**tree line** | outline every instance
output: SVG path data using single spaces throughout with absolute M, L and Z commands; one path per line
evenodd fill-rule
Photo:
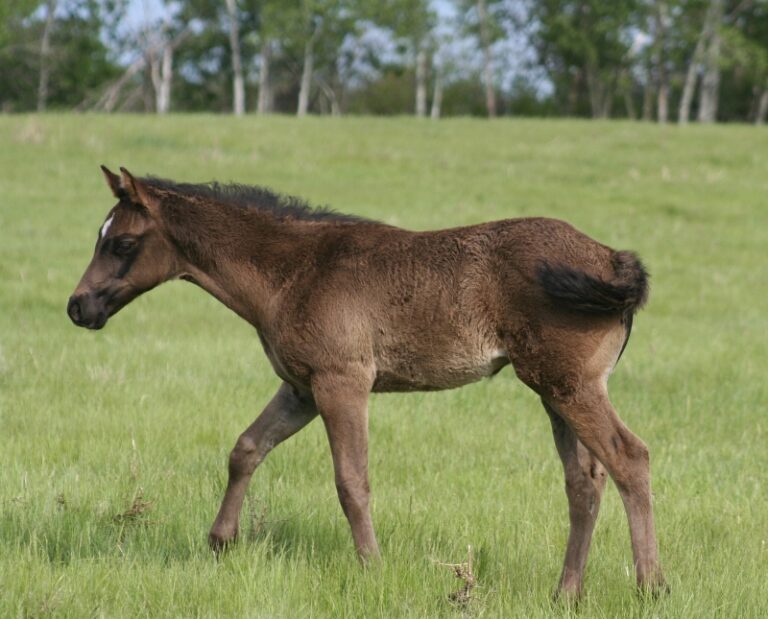
M 4 0 L 0 4 L 0 109 L 5 112 L 54 109 L 166 113 L 170 111 L 318 114 L 413 114 L 436 118 L 447 115 L 514 115 L 620 117 L 678 123 L 728 121 L 764 123 L 768 114 L 768 0 L 322 0 L 156 0 L 161 9 L 153 18 L 137 19 L 130 0 Z

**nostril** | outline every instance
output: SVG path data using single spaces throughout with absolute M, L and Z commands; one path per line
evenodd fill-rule
M 69 300 L 67 308 L 67 312 L 72 321 L 76 323 L 80 322 L 81 318 L 81 310 L 79 302 L 73 297 Z

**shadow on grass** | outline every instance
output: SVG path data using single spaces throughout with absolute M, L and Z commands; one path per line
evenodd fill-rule
M 137 517 L 116 518 L 111 515 L 97 515 L 89 509 L 74 509 L 66 513 L 48 515 L 42 520 L 25 519 L 18 514 L 3 513 L 0 517 L 0 553 L 31 555 L 49 563 L 64 566 L 83 560 L 106 559 L 142 560 L 164 563 L 183 562 L 204 559 L 217 560 L 207 543 L 207 528 L 185 522 Z M 342 534 L 347 532 L 332 523 L 302 522 L 296 517 L 266 523 L 258 532 L 240 536 L 239 540 L 224 553 L 241 559 L 248 555 L 256 554 L 277 560 L 282 559 L 301 562 L 332 555 L 338 559 L 338 552 L 347 552 L 354 559 L 354 551 L 351 541 Z

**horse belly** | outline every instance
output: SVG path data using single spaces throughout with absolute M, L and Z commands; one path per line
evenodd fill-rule
M 437 354 L 427 357 L 404 355 L 401 359 L 378 362 L 375 382 L 372 391 L 377 392 L 397 392 L 442 390 L 456 388 L 493 375 L 510 362 L 504 351 L 493 350 L 485 353 L 477 354 L 470 357 Z

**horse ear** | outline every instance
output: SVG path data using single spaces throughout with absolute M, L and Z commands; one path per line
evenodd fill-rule
M 123 197 L 125 194 L 121 186 L 121 181 L 120 177 L 112 172 L 105 166 L 100 166 L 107 183 L 115 197 L 119 199 Z
M 146 187 L 142 181 L 136 178 L 125 168 L 121 166 L 120 170 L 122 175 L 121 182 L 121 188 L 124 193 L 130 200 L 134 204 L 140 205 L 151 211 L 153 204 L 153 200 L 149 194 Z

